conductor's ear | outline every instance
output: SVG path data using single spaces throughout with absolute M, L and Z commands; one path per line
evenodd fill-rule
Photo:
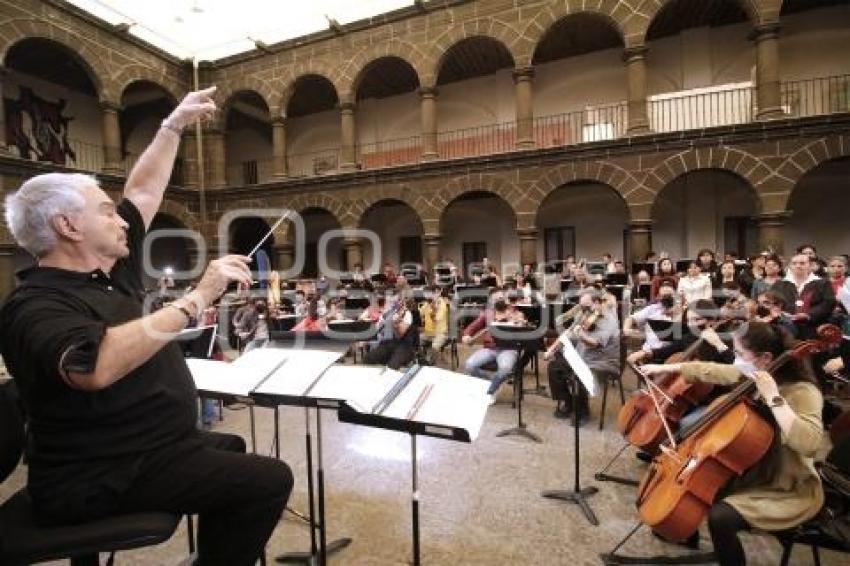
M 78 241 L 82 240 L 83 236 L 82 232 L 79 228 L 75 218 L 66 214 L 57 214 L 52 218 L 51 223 L 58 236 L 62 238 L 74 241 Z

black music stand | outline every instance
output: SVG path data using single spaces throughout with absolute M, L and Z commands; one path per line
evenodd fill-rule
M 595 388 L 594 376 L 567 339 L 564 343 L 564 357 L 573 369 L 574 375 L 571 389 L 573 409 L 574 444 L 574 485 L 572 491 L 562 490 L 545 490 L 540 494 L 545 498 L 555 499 L 577 504 L 591 525 L 598 526 L 599 522 L 586 499 L 599 491 L 594 486 L 582 488 L 580 484 L 580 431 L 578 411 L 578 400 L 581 385 L 579 381 L 587 381 L 589 375 L 590 382 L 586 386 L 589 392 L 593 392 Z
M 522 413 L 523 389 L 522 381 L 523 375 L 521 361 L 523 351 L 529 342 L 519 339 L 512 339 L 498 338 L 494 335 L 494 340 L 498 346 L 501 345 L 507 348 L 512 348 L 517 350 L 517 359 L 514 370 L 514 401 L 517 411 L 517 422 L 516 426 L 505 429 L 496 433 L 496 437 L 503 437 L 513 435 L 524 437 L 538 443 L 544 442 L 540 436 L 528 430 L 527 425 L 523 420 Z M 499 329 L 509 332 L 513 329 L 506 326 Z M 522 327 L 513 330 L 528 330 Z

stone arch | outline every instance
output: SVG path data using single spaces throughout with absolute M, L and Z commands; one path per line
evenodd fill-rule
M 428 199 L 419 192 L 415 191 L 409 186 L 399 186 L 395 187 L 382 187 L 378 190 L 372 191 L 363 198 L 349 202 L 349 214 L 357 219 L 356 226 L 361 227 L 366 214 L 372 206 L 381 201 L 387 200 L 400 202 L 405 204 L 410 207 L 424 226 L 424 215 L 428 209 Z
M 494 194 L 506 202 L 513 212 L 516 218 L 518 230 L 525 229 L 532 229 L 534 225 L 534 216 L 536 211 L 524 191 L 511 181 L 497 175 L 484 173 L 474 173 L 453 178 L 441 189 L 432 195 L 427 209 L 420 216 L 427 235 L 430 227 L 439 227 L 442 221 L 443 214 L 450 203 L 463 194 L 474 192 L 486 192 Z
M 537 47 L 548 31 L 558 22 L 567 17 L 579 14 L 590 14 L 599 16 L 614 26 L 622 38 L 625 45 L 629 47 L 627 31 L 624 25 L 631 18 L 637 18 L 641 15 L 635 9 L 625 15 L 622 9 L 615 10 L 623 6 L 614 4 L 595 7 L 588 6 L 582 7 L 581 2 L 573 2 L 569 1 L 550 5 L 540 11 L 527 25 L 523 34 L 533 44 L 530 53 L 522 53 L 522 57 L 516 61 L 518 67 L 531 66 L 534 52 Z
M 305 210 L 311 208 L 317 208 L 325 210 L 331 214 L 337 222 L 343 229 L 356 227 L 358 219 L 350 211 L 348 206 L 344 203 L 336 198 L 326 194 L 320 193 L 309 193 L 296 196 L 291 201 L 285 202 L 284 206 L 292 209 L 300 214 Z
M 785 211 L 793 191 L 799 182 L 806 174 L 825 162 L 844 157 L 850 156 L 850 135 L 841 136 L 833 135 L 814 140 L 806 144 L 784 159 L 773 175 L 763 180 L 765 198 L 770 197 L 768 202 L 765 202 L 765 211 L 778 212 Z
M 0 25 L 0 43 L 2 47 L 0 54 L 0 61 L 4 61 L 10 48 L 22 40 L 37 38 L 50 40 L 62 45 L 77 56 L 80 62 L 87 71 L 101 100 L 118 105 L 121 91 L 117 89 L 107 68 L 104 64 L 102 54 L 98 54 L 89 44 L 88 40 L 83 36 L 39 20 L 22 18 L 7 20 Z
M 339 92 L 353 98 L 356 88 L 362 77 L 364 72 L 371 63 L 379 59 L 387 57 L 395 57 L 409 64 L 415 72 L 421 84 L 424 76 L 434 66 L 428 55 L 413 44 L 396 39 L 384 43 L 380 43 L 363 50 L 356 54 L 340 73 L 340 81 Z
M 236 93 L 249 91 L 256 93 L 262 98 L 269 110 L 272 118 L 281 114 L 281 107 L 276 108 L 272 106 L 272 102 L 277 96 L 275 89 L 272 85 L 253 76 L 244 76 L 237 80 L 225 83 L 216 93 L 215 97 L 219 103 L 219 108 L 224 108 Z
M 782 0 L 736 0 L 744 10 L 753 26 L 769 23 L 774 23 L 778 21 L 779 15 L 779 9 Z M 646 35 L 652 22 L 667 4 L 674 0 L 666 0 L 662 1 L 656 0 L 648 4 L 644 12 L 645 16 L 643 21 L 643 25 L 637 27 L 632 31 L 636 34 L 634 45 L 644 45 Z M 627 43 L 627 47 L 633 46 Z
M 280 88 L 270 100 L 270 108 L 279 108 L 281 113 L 285 112 L 290 99 L 294 91 L 295 83 L 300 77 L 308 75 L 316 75 L 328 80 L 334 88 L 340 101 L 344 101 L 338 76 L 340 71 L 337 68 L 322 61 L 311 61 L 296 63 L 290 67 L 282 81 Z
M 183 224 L 187 229 L 198 230 L 201 228 L 199 219 L 184 205 L 172 200 L 164 199 L 157 213 L 161 213 L 170 216 Z
M 427 71 L 420 75 L 420 84 L 424 87 L 435 87 L 440 68 L 446 55 L 453 46 L 466 39 L 477 37 L 482 37 L 494 40 L 501 43 L 512 56 L 515 66 L 519 67 L 519 61 L 523 59 L 524 53 L 533 51 L 533 45 L 529 40 L 512 28 L 507 25 L 492 19 L 482 19 L 454 25 L 432 42 L 428 55 L 431 65 Z M 530 61 L 530 54 L 526 59 Z
M 570 163 L 558 166 L 552 169 L 532 185 L 528 199 L 533 203 L 536 212 L 549 194 L 558 188 L 566 184 L 583 181 L 599 182 L 610 187 L 618 193 L 630 210 L 632 205 L 641 204 L 647 199 L 647 194 L 641 183 L 630 172 L 615 164 L 605 161 L 586 161 L 575 163 Z
M 173 78 L 164 72 L 159 72 L 149 67 L 135 64 L 122 68 L 114 79 L 116 85 L 119 98 L 123 95 L 124 91 L 133 83 L 137 81 L 147 81 L 156 85 L 168 94 L 175 105 L 180 101 L 185 93 L 181 85 L 174 84 Z
M 740 149 L 723 146 L 721 147 L 705 147 L 688 149 L 670 156 L 650 171 L 644 183 L 644 187 L 650 200 L 649 208 L 651 208 L 660 191 L 671 182 L 683 174 L 702 169 L 714 169 L 728 171 L 743 179 L 753 190 L 763 204 L 766 197 L 776 188 L 776 184 L 769 181 L 773 175 L 773 171 L 760 159 Z

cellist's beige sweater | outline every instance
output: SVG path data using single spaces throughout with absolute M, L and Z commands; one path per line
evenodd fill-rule
M 747 487 L 728 495 L 724 500 L 738 511 L 753 527 L 763 530 L 776 531 L 794 527 L 814 517 L 820 510 L 824 502 L 824 495 L 819 476 L 814 467 L 815 455 L 822 451 L 826 441 L 821 416 L 823 398 L 817 387 L 809 382 L 802 381 L 779 386 L 780 393 L 797 417 L 788 433 L 782 433 L 778 467 L 771 482 L 763 485 Z M 741 373 L 733 366 L 706 362 L 690 362 L 682 364 L 682 375 L 686 380 L 707 382 L 724 385 L 734 385 L 741 379 Z

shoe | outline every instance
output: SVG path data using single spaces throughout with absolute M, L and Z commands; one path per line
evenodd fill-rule
M 554 411 L 554 412 L 553 416 L 557 419 L 567 419 L 570 417 L 571 413 L 570 411 L 567 411 L 559 407 L 557 407 Z
M 636 454 L 636 458 L 641 461 L 647 463 L 652 463 L 653 459 L 653 456 L 649 453 L 645 451 L 641 450 L 639 450 Z

